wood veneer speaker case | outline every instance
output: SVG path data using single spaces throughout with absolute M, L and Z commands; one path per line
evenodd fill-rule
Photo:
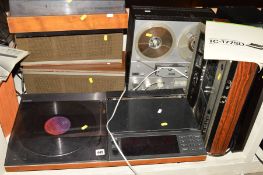
M 0 84 L 0 124 L 2 129 L 5 136 L 8 136 L 11 132 L 16 115 L 18 108 L 18 100 L 17 100 L 15 88 L 13 78 L 14 77 L 10 76 L 9 77 L 7 81 Z
M 252 129 L 259 112 L 261 105 L 263 101 L 263 70 L 258 68 L 258 69 L 250 89 L 243 108 L 237 123 L 234 133 L 232 137 L 233 147 L 232 151 L 234 152 L 241 151 L 244 149 Z M 263 146 L 263 141 L 261 145 Z
M 29 51 L 30 55 L 24 59 L 21 65 L 24 66 L 30 65 L 51 64 L 60 64 L 89 63 L 112 62 L 121 62 L 122 57 L 123 39 L 123 33 L 112 33 L 110 34 L 93 34 L 69 35 L 65 36 L 61 35 L 57 36 L 40 36 L 26 37 L 16 38 L 17 48 Z
M 74 75 L 73 73 L 65 74 L 39 74 L 24 74 L 24 79 L 26 87 L 27 93 L 65 93 L 88 92 L 93 92 L 116 91 L 122 91 L 124 88 L 124 71 L 123 73 L 103 75 Z
M 24 17 L 8 17 L 7 19 L 10 33 L 14 33 L 19 34 L 19 33 L 38 32 L 71 31 L 78 31 L 97 30 L 101 31 L 106 29 L 108 30 L 123 29 L 127 29 L 128 25 L 128 13 L 123 13 L 115 14 L 109 17 L 109 15 L 105 14 L 88 14 L 84 20 L 79 20 L 83 15 L 74 15 L 52 16 L 46 16 Z
M 212 145 L 210 152 L 210 153 L 215 155 L 220 154 L 224 154 L 226 151 L 228 147 L 236 125 L 239 118 L 242 110 L 244 106 L 246 98 L 248 94 L 250 89 L 257 70 L 257 66 L 256 63 L 240 62 L 239 62 L 237 66 L 236 72 L 234 76 L 230 90 L 228 95 L 227 100 L 220 119 Z

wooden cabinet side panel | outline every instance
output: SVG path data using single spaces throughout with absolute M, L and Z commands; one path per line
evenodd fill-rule
M 257 65 L 255 63 L 239 62 L 237 68 L 227 100 L 216 132 L 212 145 L 210 152 L 212 154 L 224 154 L 227 149 L 229 144 L 236 125 L 244 104 L 251 85 L 255 75 L 257 69 Z
M 82 15 L 76 15 L 54 16 L 46 16 L 24 17 L 8 17 L 8 24 L 10 33 L 16 33 L 39 32 L 44 32 L 61 31 L 84 30 L 88 30 L 111 29 L 124 29 L 128 27 L 128 16 L 127 12 L 122 14 L 114 14 L 111 18 L 105 14 Z
M 2 128 L 4 135 L 4 136 L 8 136 L 11 132 L 14 122 L 18 108 L 18 102 L 14 85 L 14 81 L 12 76 L 9 76 L 8 80 L 0 85 L 0 124 Z

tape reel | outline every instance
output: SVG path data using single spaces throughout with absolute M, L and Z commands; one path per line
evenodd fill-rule
M 198 35 L 197 37 L 198 30 L 198 26 L 196 25 L 191 25 L 193 26 L 189 26 L 180 36 L 177 43 L 177 51 L 180 56 L 185 60 L 191 62 L 192 60 L 192 58 L 196 43 L 195 45 L 196 40 L 197 42 Z
M 175 43 L 175 39 L 174 35 L 168 27 L 161 25 L 157 26 L 153 26 L 149 28 L 142 30 L 142 31 L 138 36 L 136 40 L 136 49 L 138 53 L 141 57 L 151 61 L 165 59 L 165 58 L 173 49 L 173 47 Z

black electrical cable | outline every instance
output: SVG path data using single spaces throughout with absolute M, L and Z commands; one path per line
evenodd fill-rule
M 22 80 L 22 77 L 18 74 L 16 74 L 17 77 L 21 80 Z
M 263 165 L 263 160 L 259 158 L 259 157 L 256 153 L 255 155 L 261 164 Z
M 23 95 L 16 90 L 16 95 L 20 97 Z

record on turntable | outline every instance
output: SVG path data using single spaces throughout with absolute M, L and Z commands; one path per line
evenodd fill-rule
M 20 125 L 18 136 L 18 138 L 24 147 L 30 151 L 41 156 L 53 157 L 66 155 L 74 152 L 80 149 L 83 145 L 82 139 L 85 137 L 92 136 L 96 132 L 100 131 L 99 121 L 96 121 L 95 116 L 99 114 L 87 108 L 86 104 L 82 104 L 77 102 L 53 102 L 44 102 L 40 104 L 34 103 L 30 105 L 32 109 L 27 111 L 26 118 L 22 125 Z M 38 109 L 40 111 L 44 111 L 43 113 L 39 112 L 37 113 Z
M 9 143 L 5 166 L 14 165 L 26 165 L 52 163 L 64 163 L 78 161 L 105 160 L 108 155 L 96 156 L 96 149 L 105 149 L 107 138 L 105 128 L 105 119 L 101 118 L 104 114 L 104 106 L 102 102 L 98 101 L 70 101 L 70 97 L 68 101 L 51 101 L 21 102 L 13 131 Z
M 173 50 L 174 40 L 175 39 L 174 35 L 170 29 L 168 27 L 164 26 L 155 26 L 157 27 L 153 27 L 143 30 L 138 36 L 136 42 L 136 48 L 138 53 L 144 58 L 150 60 L 158 60 L 163 58 L 167 55 Z

